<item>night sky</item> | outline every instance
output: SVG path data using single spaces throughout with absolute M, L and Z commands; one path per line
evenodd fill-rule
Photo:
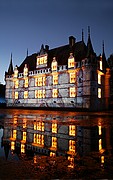
M 90 26 L 92 44 L 95 52 L 98 56 L 102 51 L 102 42 L 104 39 L 106 57 L 108 58 L 113 52 L 113 0 L 51 0 L 0 0 L 0 82 L 4 84 L 4 75 L 8 68 L 10 62 L 11 52 L 13 59 L 13 65 L 20 65 L 25 58 L 27 53 L 27 47 L 28 49 L 29 55 L 39 51 L 42 44 L 49 44 L 50 49 L 56 47 L 63 45 L 68 44 L 68 36 L 73 35 L 76 39 L 76 41 L 80 41 L 82 37 L 82 29 L 84 29 L 84 39 L 87 44 L 88 30 L 88 26 Z

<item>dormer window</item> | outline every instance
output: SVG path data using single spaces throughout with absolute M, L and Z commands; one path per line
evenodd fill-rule
M 75 61 L 72 53 L 70 53 L 70 57 L 68 59 L 68 68 L 74 68 L 75 64 Z
M 14 78 L 17 78 L 18 76 L 18 72 L 17 65 L 14 70 Z
M 42 55 L 44 56 L 37 56 L 37 60 L 36 65 L 37 69 L 40 65 L 42 67 L 43 66 L 47 66 L 47 54 Z
M 51 66 L 52 71 L 56 71 L 57 69 L 57 62 L 55 57 L 54 56 Z
M 25 64 L 24 71 L 24 76 L 27 76 L 28 75 L 28 71 L 27 64 Z

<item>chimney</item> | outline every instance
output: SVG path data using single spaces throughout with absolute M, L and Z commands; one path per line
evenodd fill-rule
M 74 36 L 70 36 L 69 39 L 69 45 L 72 47 L 75 43 L 75 37 Z
M 49 46 L 47 45 L 45 45 L 45 50 L 48 51 L 49 50 Z

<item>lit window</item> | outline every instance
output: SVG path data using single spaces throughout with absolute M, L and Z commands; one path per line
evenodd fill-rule
M 35 98 L 38 98 L 38 90 L 35 90 Z
M 75 153 L 75 141 L 73 140 L 69 140 L 69 151 Z
M 69 135 L 71 136 L 75 136 L 75 125 L 69 125 Z
M 27 99 L 28 97 L 28 91 L 24 91 L 24 99 Z
M 50 157 L 55 157 L 56 155 L 56 153 L 54 152 L 50 152 Z
M 68 59 L 68 68 L 73 68 L 75 64 L 75 61 L 73 56 L 71 52 L 70 55 L 70 57 Z
M 52 123 L 52 133 L 57 133 L 57 124 L 56 123 Z
M 102 148 L 102 139 L 99 139 L 99 152 Z
M 45 86 L 45 82 L 46 78 L 44 77 L 37 77 L 39 78 L 35 78 L 35 86 Z
M 24 87 L 28 87 L 28 79 L 29 78 L 25 79 L 25 82 Z
M 18 99 L 18 92 L 15 92 L 15 99 Z
M 71 73 L 70 74 L 70 83 L 75 83 L 75 72 Z
M 47 64 L 47 55 L 41 57 L 37 57 L 37 67 L 40 65 Z
M 35 90 L 35 98 L 45 98 L 45 90 Z
M 17 78 L 18 76 L 18 72 L 17 65 L 14 70 L 14 78 Z
M 38 78 L 35 78 L 35 86 L 38 86 Z
M 45 90 L 41 90 L 43 91 L 42 97 L 45 98 Z
M 44 76 L 43 78 L 43 86 L 45 86 L 45 82 L 46 78 Z
M 98 98 L 101 98 L 101 88 L 98 88 Z
M 70 87 L 70 97 L 75 97 L 76 95 L 76 91 L 75 87 Z
M 17 134 L 17 130 L 13 130 L 13 138 L 16 139 Z
M 38 98 L 42 98 L 43 97 L 42 94 L 42 90 L 38 90 Z
M 98 126 L 99 134 L 100 136 L 102 133 L 101 126 Z
M 57 62 L 55 57 L 54 57 L 51 65 L 52 71 L 56 71 L 57 69 Z
M 18 88 L 19 82 L 17 79 L 14 83 L 15 83 L 15 88 Z
M 39 77 L 38 80 L 38 86 L 42 86 L 43 83 L 42 78 L 43 77 Z
M 58 84 L 58 75 L 53 75 L 53 82 L 54 86 L 56 84 Z
M 70 168 L 74 168 L 74 157 L 68 156 L 68 159 L 70 163 L 68 166 Z
M 26 141 L 26 132 L 23 132 L 23 141 Z
M 57 138 L 56 137 L 52 137 L 52 147 L 56 149 L 57 147 Z
M 101 76 L 102 75 L 98 74 L 98 84 L 101 84 Z
M 52 97 L 57 98 L 58 96 L 58 89 L 53 89 Z
M 104 156 L 101 156 L 101 163 L 104 163 Z
M 25 64 L 24 71 L 24 76 L 27 76 L 28 75 L 28 71 L 27 64 Z
M 15 150 L 15 142 L 13 141 L 11 141 L 11 150 Z
M 100 64 L 100 70 L 103 70 L 102 65 L 102 56 L 100 56 L 100 62 L 99 60 Z
M 34 122 L 34 130 L 44 131 L 44 122 Z
M 44 145 L 44 135 L 38 134 L 34 134 L 34 143 L 41 145 Z
M 25 153 L 25 144 L 21 144 L 21 153 Z

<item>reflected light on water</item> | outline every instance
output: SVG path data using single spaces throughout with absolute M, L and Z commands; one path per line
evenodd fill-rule
M 109 154 L 112 155 L 113 149 L 113 127 L 112 116 L 110 115 L 108 120 L 108 115 L 104 116 L 92 114 L 85 114 L 83 115 L 79 113 L 74 113 L 74 112 L 67 114 L 61 112 L 57 112 L 51 113 L 47 112 L 47 114 L 43 111 L 39 112 L 31 113 L 31 111 L 26 111 L 22 114 L 12 111 L 12 115 L 11 112 L 5 116 L 3 120 L 4 122 L 3 136 L 1 141 L 7 155 L 10 151 L 17 155 L 20 159 L 23 158 L 24 160 L 28 158 L 28 162 L 35 166 L 35 170 L 39 169 L 44 171 L 49 165 L 51 168 L 55 168 L 58 163 L 66 166 L 64 169 L 68 168 L 71 169 L 78 167 L 77 163 L 85 157 L 89 157 L 91 158 L 98 159 L 99 167 L 105 167 L 106 160 Z

